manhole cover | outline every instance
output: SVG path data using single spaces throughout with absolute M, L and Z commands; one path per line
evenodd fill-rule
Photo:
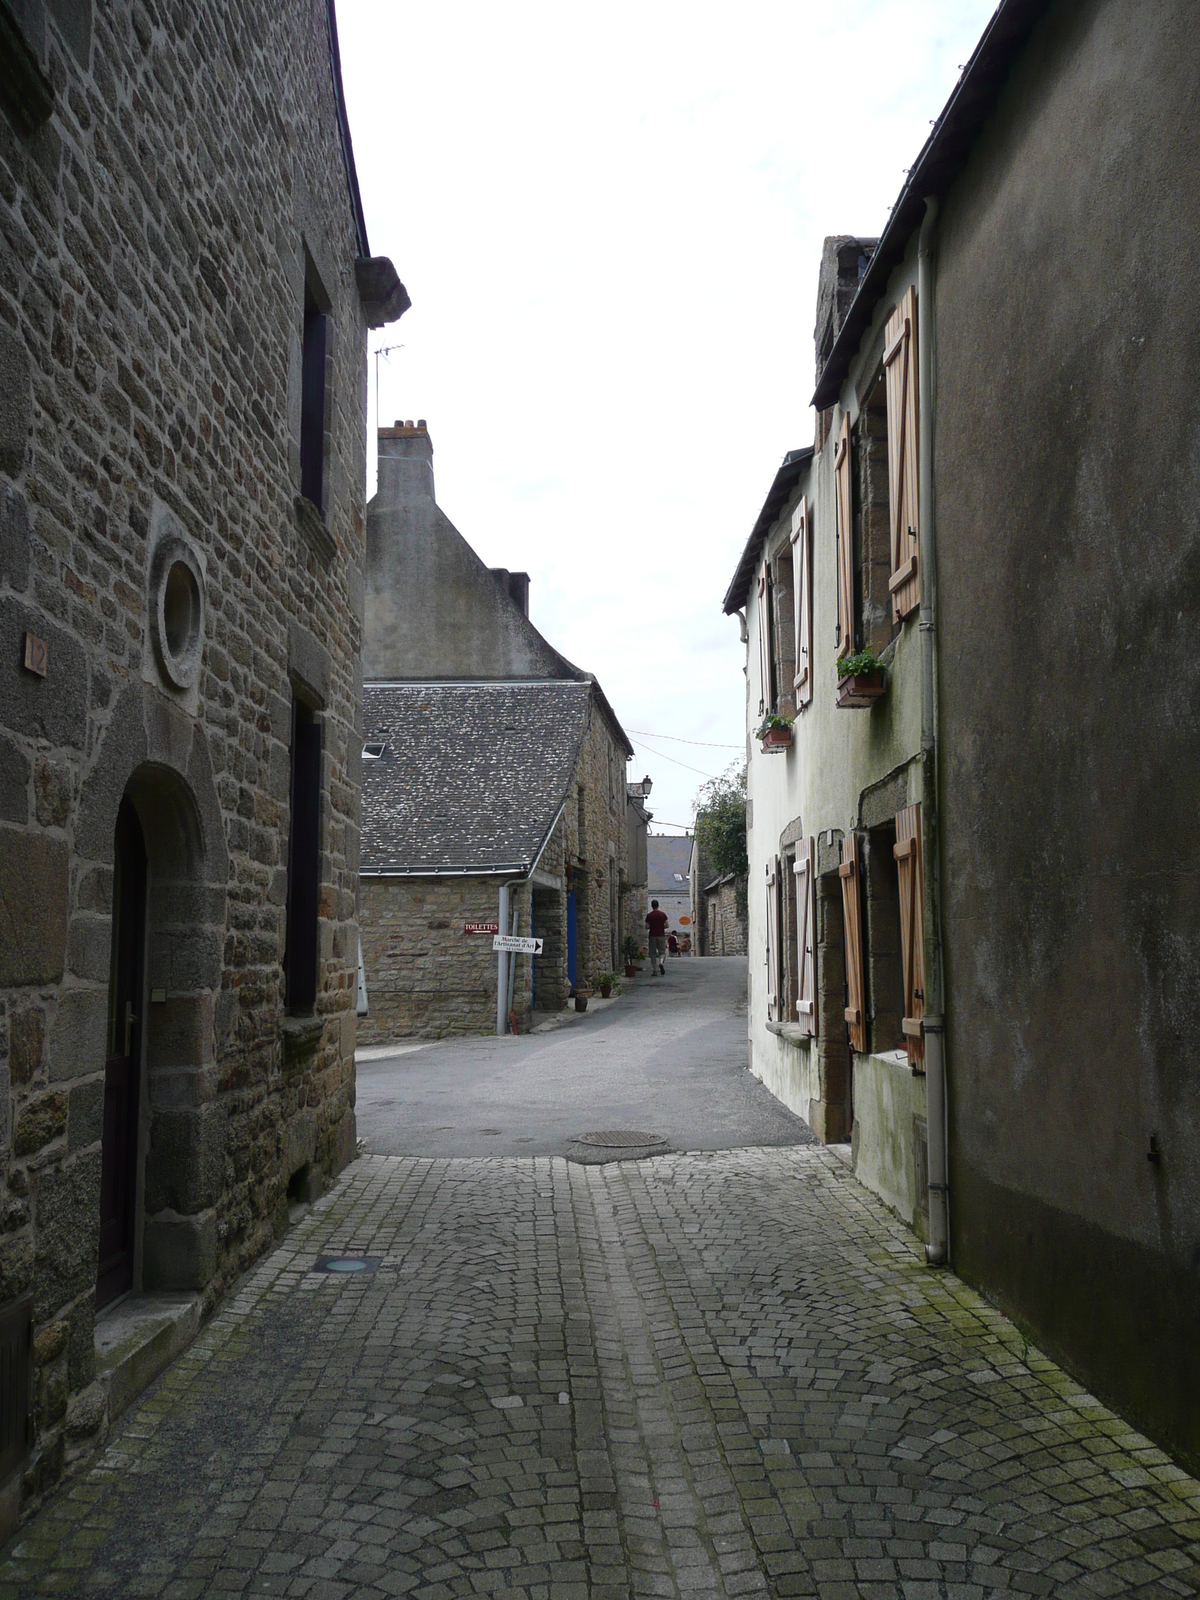
M 617 1149 L 634 1148 L 643 1148 L 665 1144 L 667 1142 L 662 1136 L 651 1132 L 622 1130 L 592 1132 L 576 1137 L 571 1142 L 587 1146 Z
M 605 1130 L 586 1133 L 570 1139 L 566 1153 L 567 1159 L 577 1164 L 596 1165 L 625 1160 L 637 1160 L 666 1154 L 671 1149 L 668 1141 L 656 1133 L 632 1130 Z
M 324 1273 L 350 1275 L 374 1272 L 378 1264 L 378 1258 L 351 1256 L 320 1256 L 313 1270 Z

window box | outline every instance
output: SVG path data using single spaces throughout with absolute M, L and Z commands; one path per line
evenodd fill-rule
M 792 729 L 788 728 L 768 728 L 762 736 L 761 747 L 763 753 L 771 753 L 775 751 L 784 751 L 792 745 L 793 740 Z
M 882 668 L 874 671 L 843 676 L 839 681 L 837 703 L 840 708 L 855 708 L 870 707 L 886 693 L 886 673 Z

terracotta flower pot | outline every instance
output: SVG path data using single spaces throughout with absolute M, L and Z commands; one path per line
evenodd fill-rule
M 775 751 L 786 750 L 793 742 L 792 730 L 788 728 L 769 728 L 761 740 L 761 748 L 764 753 L 771 753 Z
M 588 1001 L 588 993 L 577 992 L 574 998 L 575 1008 L 577 1012 L 586 1012 Z
M 606 999 L 610 997 L 612 993 L 612 986 L 607 984 L 602 984 L 600 987 L 600 993 L 602 998 Z
M 624 970 L 624 973 L 627 978 L 633 978 L 637 976 L 638 970 L 636 966 L 627 963 Z
M 886 690 L 886 675 L 883 668 L 870 673 L 846 675 L 839 680 L 837 703 L 839 707 L 848 708 L 869 707 L 882 697 Z

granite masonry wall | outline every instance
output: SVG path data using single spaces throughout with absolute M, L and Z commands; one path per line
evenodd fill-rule
M 488 937 L 463 933 L 466 922 L 497 920 L 499 880 L 485 877 L 426 878 L 362 877 L 359 912 L 368 995 L 368 1016 L 359 1020 L 359 1042 L 371 1045 L 406 1036 L 429 1037 L 490 1032 L 495 1028 L 497 962 Z M 511 904 L 518 909 L 520 933 L 532 932 L 545 941 L 541 958 L 518 957 L 513 1007 L 521 1030 L 530 1024 L 532 1011 L 560 1010 L 567 1001 L 567 895 L 576 894 L 577 981 L 591 983 L 601 971 L 619 969 L 622 908 L 626 901 L 625 750 L 593 696 L 574 774 L 561 818 L 543 852 L 533 882 L 513 886 Z M 613 959 L 613 934 L 619 954 Z
M 0 1306 L 33 1295 L 33 1446 L 17 1479 L 0 1489 L 4 1522 L 19 1500 L 26 1508 L 105 1435 L 106 1393 L 95 1377 L 94 1343 L 116 815 L 123 796 L 134 804 L 148 852 L 148 933 L 137 1155 L 136 1288 L 198 1291 L 206 1308 L 287 1223 L 287 1185 L 312 1193 L 353 1156 L 358 769 L 357 670 L 364 522 L 365 319 L 355 285 L 356 232 L 335 108 L 326 7 L 305 0 L 108 3 L 33 0 L 25 8 L 32 87 L 50 95 L 50 115 L 36 127 L 9 103 L 0 119 L 0 1161 Z M 282 968 L 289 840 L 289 751 L 294 693 L 322 723 L 318 995 L 314 1018 L 284 1018 Z M 298 500 L 301 357 L 306 286 L 329 314 L 323 507 Z M 163 573 L 191 572 L 182 617 Z
M 372 877 L 361 880 L 360 913 L 368 996 L 368 1016 L 359 1019 L 359 1041 L 366 1046 L 405 1036 L 428 1038 L 491 1032 L 495 1029 L 497 962 L 490 935 L 464 933 L 466 923 L 497 921 L 499 882 L 493 878 L 404 878 Z M 530 960 L 519 957 L 513 999 L 519 1027 L 528 1023 L 530 1008 Z M 510 902 L 518 908 L 520 932 L 529 933 L 530 887 L 514 888 Z

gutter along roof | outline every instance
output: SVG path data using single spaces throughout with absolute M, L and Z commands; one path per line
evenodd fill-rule
M 974 142 L 996 104 L 1014 64 L 1038 21 L 1049 11 L 1049 0 L 1001 0 L 908 176 L 821 373 L 811 403 L 819 412 L 833 405 L 894 268 L 902 261 L 909 238 L 922 224 L 927 196 L 942 196 L 965 165 Z
M 788 451 L 778 470 L 749 537 L 723 602 L 725 614 L 733 614 L 742 609 L 746 603 L 752 578 L 757 567 L 762 544 L 812 458 L 814 451 L 812 446 Z

